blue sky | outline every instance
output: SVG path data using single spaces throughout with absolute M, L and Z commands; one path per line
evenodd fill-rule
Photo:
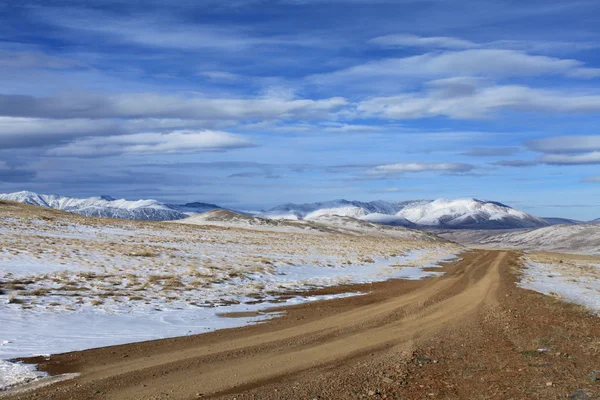
M 359 200 L 395 200 L 472 197 L 496 200 L 540 216 L 562 216 L 588 220 L 600 217 L 600 5 L 597 1 L 334 0 L 130 1 L 123 5 L 109 0 L 75 1 L 0 1 L 0 192 L 26 190 L 75 196 L 108 195 L 132 199 L 149 198 L 175 202 L 204 201 L 242 209 L 270 207 L 283 202 L 307 202 L 340 198 Z

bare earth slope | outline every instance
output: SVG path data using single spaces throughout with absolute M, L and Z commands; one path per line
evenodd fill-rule
M 271 219 L 241 214 L 227 210 L 214 210 L 180 220 L 172 221 L 172 223 L 205 226 L 214 226 L 262 231 L 281 232 L 323 233 L 370 237 L 386 237 L 412 241 L 422 241 L 427 242 L 442 241 L 444 240 L 430 233 L 404 227 L 383 225 L 351 217 L 334 215 L 325 215 L 317 217 L 312 220 L 297 220 Z
M 600 394 L 600 382 L 589 378 L 598 367 L 600 327 L 597 318 L 579 308 L 514 286 L 518 254 L 496 251 L 471 251 L 460 262 L 445 267 L 446 276 L 422 281 L 393 281 L 367 285 L 373 292 L 366 296 L 315 303 L 288 308 L 286 315 L 265 324 L 195 336 L 126 345 L 72 353 L 34 360 L 52 373 L 81 372 L 80 377 L 30 392 L 14 394 L 11 399 L 189 399 L 200 398 L 247 399 L 353 399 L 361 398 L 412 399 L 434 398 L 453 399 L 525 398 L 530 399 L 587 399 Z

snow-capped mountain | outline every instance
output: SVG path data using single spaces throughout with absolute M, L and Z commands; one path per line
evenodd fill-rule
M 484 201 L 476 199 L 460 199 L 454 200 L 439 199 L 432 201 L 420 201 L 404 203 L 403 208 L 397 214 L 418 225 L 446 228 L 473 229 L 502 229 L 531 228 L 549 226 L 547 222 L 542 219 L 512 208 L 501 203 L 490 201 Z
M 109 196 L 103 196 L 87 198 L 75 198 L 56 195 L 39 194 L 32 192 L 23 191 L 9 194 L 0 194 L 0 200 L 8 200 L 33 205 L 41 206 L 93 217 L 113 218 L 139 220 L 154 220 L 158 221 L 182 219 L 191 215 L 221 208 L 217 205 L 197 202 L 180 205 L 162 203 L 155 200 L 144 200 L 130 201 L 122 199 L 114 199 Z
M 336 215 L 356 218 L 367 221 L 393 225 L 433 227 L 433 228 L 472 229 L 503 229 L 546 227 L 550 224 L 542 219 L 514 209 L 501 203 L 474 199 L 461 199 L 455 200 L 440 199 L 436 200 L 423 200 L 393 203 L 384 201 L 364 202 L 342 200 L 305 204 L 285 204 L 261 213 L 262 217 L 278 219 L 312 220 L 324 215 Z
M 341 199 L 325 202 L 298 204 L 288 203 L 273 208 L 265 212 L 259 213 L 262 217 L 274 219 L 303 220 L 316 220 L 323 216 L 338 215 L 336 216 L 350 217 L 359 219 L 388 225 L 407 226 L 415 226 L 409 220 L 395 214 L 402 208 L 398 203 L 393 203 L 382 201 L 363 202 L 357 201 L 350 201 Z
M 448 229 L 499 229 L 536 228 L 551 225 L 548 222 L 500 203 L 475 199 L 463 199 L 453 200 L 440 199 L 402 202 L 373 201 L 368 202 L 341 200 L 303 204 L 289 203 L 275 207 L 267 211 L 255 212 L 240 212 L 243 214 L 278 220 L 299 220 L 321 222 L 329 216 L 346 217 L 379 224 L 408 227 L 418 227 Z M 132 201 L 105 196 L 86 198 L 75 198 L 56 195 L 47 195 L 24 191 L 8 194 L 0 194 L 0 199 L 9 200 L 71 212 L 87 216 L 97 217 L 161 221 L 182 219 L 192 215 L 223 208 L 216 205 L 198 202 L 183 204 L 168 204 L 153 200 L 142 200 Z

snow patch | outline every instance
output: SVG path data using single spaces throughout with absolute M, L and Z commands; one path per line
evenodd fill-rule
M 3 360 L 0 359 L 0 392 L 7 390 L 15 386 L 31 382 L 42 377 L 46 376 L 48 374 L 38 371 L 34 365 L 24 364 L 19 362 L 15 362 Z
M 589 263 L 581 261 L 562 263 L 557 260 L 549 260 L 535 261 L 531 259 L 526 259 L 525 264 L 526 267 L 523 271 L 523 276 L 518 286 L 548 295 L 553 295 L 570 302 L 582 305 L 593 310 L 600 314 L 600 264 Z

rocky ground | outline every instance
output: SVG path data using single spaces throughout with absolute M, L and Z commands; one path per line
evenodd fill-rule
M 547 399 L 591 399 L 600 397 L 600 324 L 597 316 L 586 309 L 516 286 L 522 263 L 520 253 L 476 250 L 464 255 L 462 261 L 443 267 L 447 275 L 422 281 L 397 280 L 358 286 L 357 290 L 370 290 L 370 295 L 301 305 L 286 309 L 285 315 L 264 324 L 196 336 L 92 350 L 27 361 L 40 362 L 44 369 L 56 374 L 79 372 L 79 377 L 32 392 L 15 394 L 12 399 L 191 399 L 195 398 L 242 399 Z

